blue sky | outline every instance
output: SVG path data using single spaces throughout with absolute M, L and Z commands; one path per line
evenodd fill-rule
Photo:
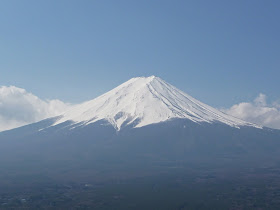
M 280 17 L 280 1 L 264 1 L 252 0 L 232 1 L 168 0 L 115 1 L 102 0 L 98 1 L 44 0 L 1 0 L 0 5 L 0 85 L 12 85 L 23 88 L 42 98 L 57 99 L 72 103 L 76 103 L 91 99 L 109 90 L 132 77 L 156 75 L 207 104 L 217 107 L 228 107 L 242 101 L 252 101 L 260 93 L 265 93 L 271 101 L 278 100 L 280 96 L 280 87 L 279 83 L 280 73 L 280 29 L 279 25 Z

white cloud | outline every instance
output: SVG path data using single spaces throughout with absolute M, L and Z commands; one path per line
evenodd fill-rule
M 0 131 L 6 130 L 14 128 L 31 123 L 39 121 L 46 118 L 56 116 L 60 114 L 70 107 L 70 104 L 67 104 L 59 100 L 43 100 L 32 94 L 23 89 L 13 86 L 2 86 L 0 89 Z
M 243 102 L 232 106 L 231 108 L 227 109 L 222 109 L 222 111 L 226 113 L 241 119 L 261 125 L 273 128 L 280 129 L 280 105 L 278 102 L 274 102 L 270 105 L 267 104 L 266 95 L 260 93 L 258 97 L 252 102 Z

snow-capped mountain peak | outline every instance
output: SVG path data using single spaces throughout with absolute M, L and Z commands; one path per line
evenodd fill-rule
M 81 104 L 77 105 L 63 114 L 54 124 L 55 125 L 68 121 L 72 121 L 74 124 L 79 123 L 86 125 L 104 119 L 108 121 L 118 130 L 125 126 L 133 123 L 134 127 L 140 127 L 177 118 L 185 118 L 197 123 L 204 122 L 212 123 L 213 122 L 220 122 L 234 127 L 247 126 L 251 126 L 258 127 L 258 126 L 243 121 L 223 113 L 197 100 L 161 79 L 154 76 L 148 77 L 139 77 L 133 78 L 104 94 L 94 99 Z

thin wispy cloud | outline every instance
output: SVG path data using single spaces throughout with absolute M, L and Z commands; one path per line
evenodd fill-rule
M 59 100 L 44 100 L 28 92 L 24 89 L 13 86 L 2 86 L 0 89 L 0 131 L 11 129 L 31 123 L 39 121 L 43 119 L 59 115 L 71 106 L 71 105 L 63 102 Z
M 222 111 L 226 113 L 241 119 L 261 125 L 273 128 L 280 129 L 280 103 L 276 101 L 271 104 L 267 104 L 267 98 L 265 94 L 260 93 L 258 97 L 252 102 L 244 102 L 234 105 L 228 109 L 222 109 Z

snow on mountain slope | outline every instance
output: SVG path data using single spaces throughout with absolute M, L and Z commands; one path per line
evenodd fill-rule
M 86 125 L 102 119 L 108 120 L 117 130 L 120 130 L 122 126 L 133 123 L 134 127 L 140 127 L 155 123 L 157 123 L 176 118 L 185 118 L 197 123 L 204 122 L 212 123 L 213 122 L 220 122 L 235 127 L 246 126 L 261 127 L 238 119 L 221 112 L 197 100 L 157 77 L 152 76 L 150 77 L 141 77 L 133 78 L 110 91 L 94 99 L 78 105 L 64 113 L 53 125 L 56 125 L 68 121 L 73 121 L 73 124 L 80 123 Z

